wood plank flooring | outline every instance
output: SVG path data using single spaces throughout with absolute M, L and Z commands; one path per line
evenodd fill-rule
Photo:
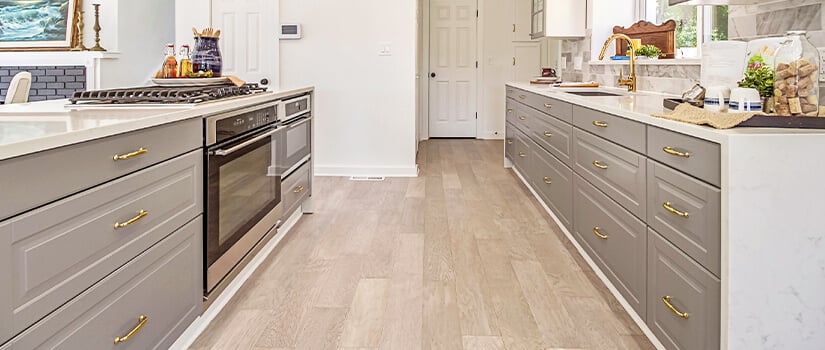
M 304 217 L 192 346 L 193 350 L 268 349 L 496 349 L 655 349 L 589 268 L 516 176 L 502 165 L 502 143 L 498 141 L 456 140 L 433 140 L 422 143 L 419 154 L 420 177 L 361 183 L 344 178 L 315 178 L 315 213 Z

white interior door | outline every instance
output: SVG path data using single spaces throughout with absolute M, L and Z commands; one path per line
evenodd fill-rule
M 430 54 L 429 63 L 430 67 L 429 78 L 429 137 L 476 137 L 476 129 L 477 69 L 476 65 L 477 11 L 477 0 L 432 0 L 430 4 Z
M 279 81 L 278 72 L 278 28 L 279 24 L 278 1 L 266 0 L 212 0 L 212 26 L 221 30 L 220 48 L 223 60 L 222 74 L 236 76 L 248 82 L 258 82 L 276 89 Z

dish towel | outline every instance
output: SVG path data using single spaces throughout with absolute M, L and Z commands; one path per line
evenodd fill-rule
M 753 112 L 731 113 L 709 111 L 702 108 L 696 107 L 687 103 L 682 103 L 675 108 L 670 114 L 652 114 L 652 116 L 660 118 L 683 122 L 700 125 L 708 125 L 718 129 L 727 129 L 732 128 L 750 119 L 755 115 L 763 115 L 764 113 L 760 111 Z

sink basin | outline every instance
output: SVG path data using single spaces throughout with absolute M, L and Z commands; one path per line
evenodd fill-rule
M 582 96 L 602 96 L 600 97 L 609 96 L 625 96 L 623 95 L 614 93 L 599 91 L 567 91 L 566 93 Z

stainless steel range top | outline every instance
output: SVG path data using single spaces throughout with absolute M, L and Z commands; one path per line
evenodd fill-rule
M 76 93 L 68 100 L 74 105 L 148 105 L 193 104 L 261 93 L 266 91 L 267 87 L 261 87 L 255 83 L 238 86 L 233 84 L 181 87 L 158 87 L 160 86 L 101 90 L 82 91 Z

